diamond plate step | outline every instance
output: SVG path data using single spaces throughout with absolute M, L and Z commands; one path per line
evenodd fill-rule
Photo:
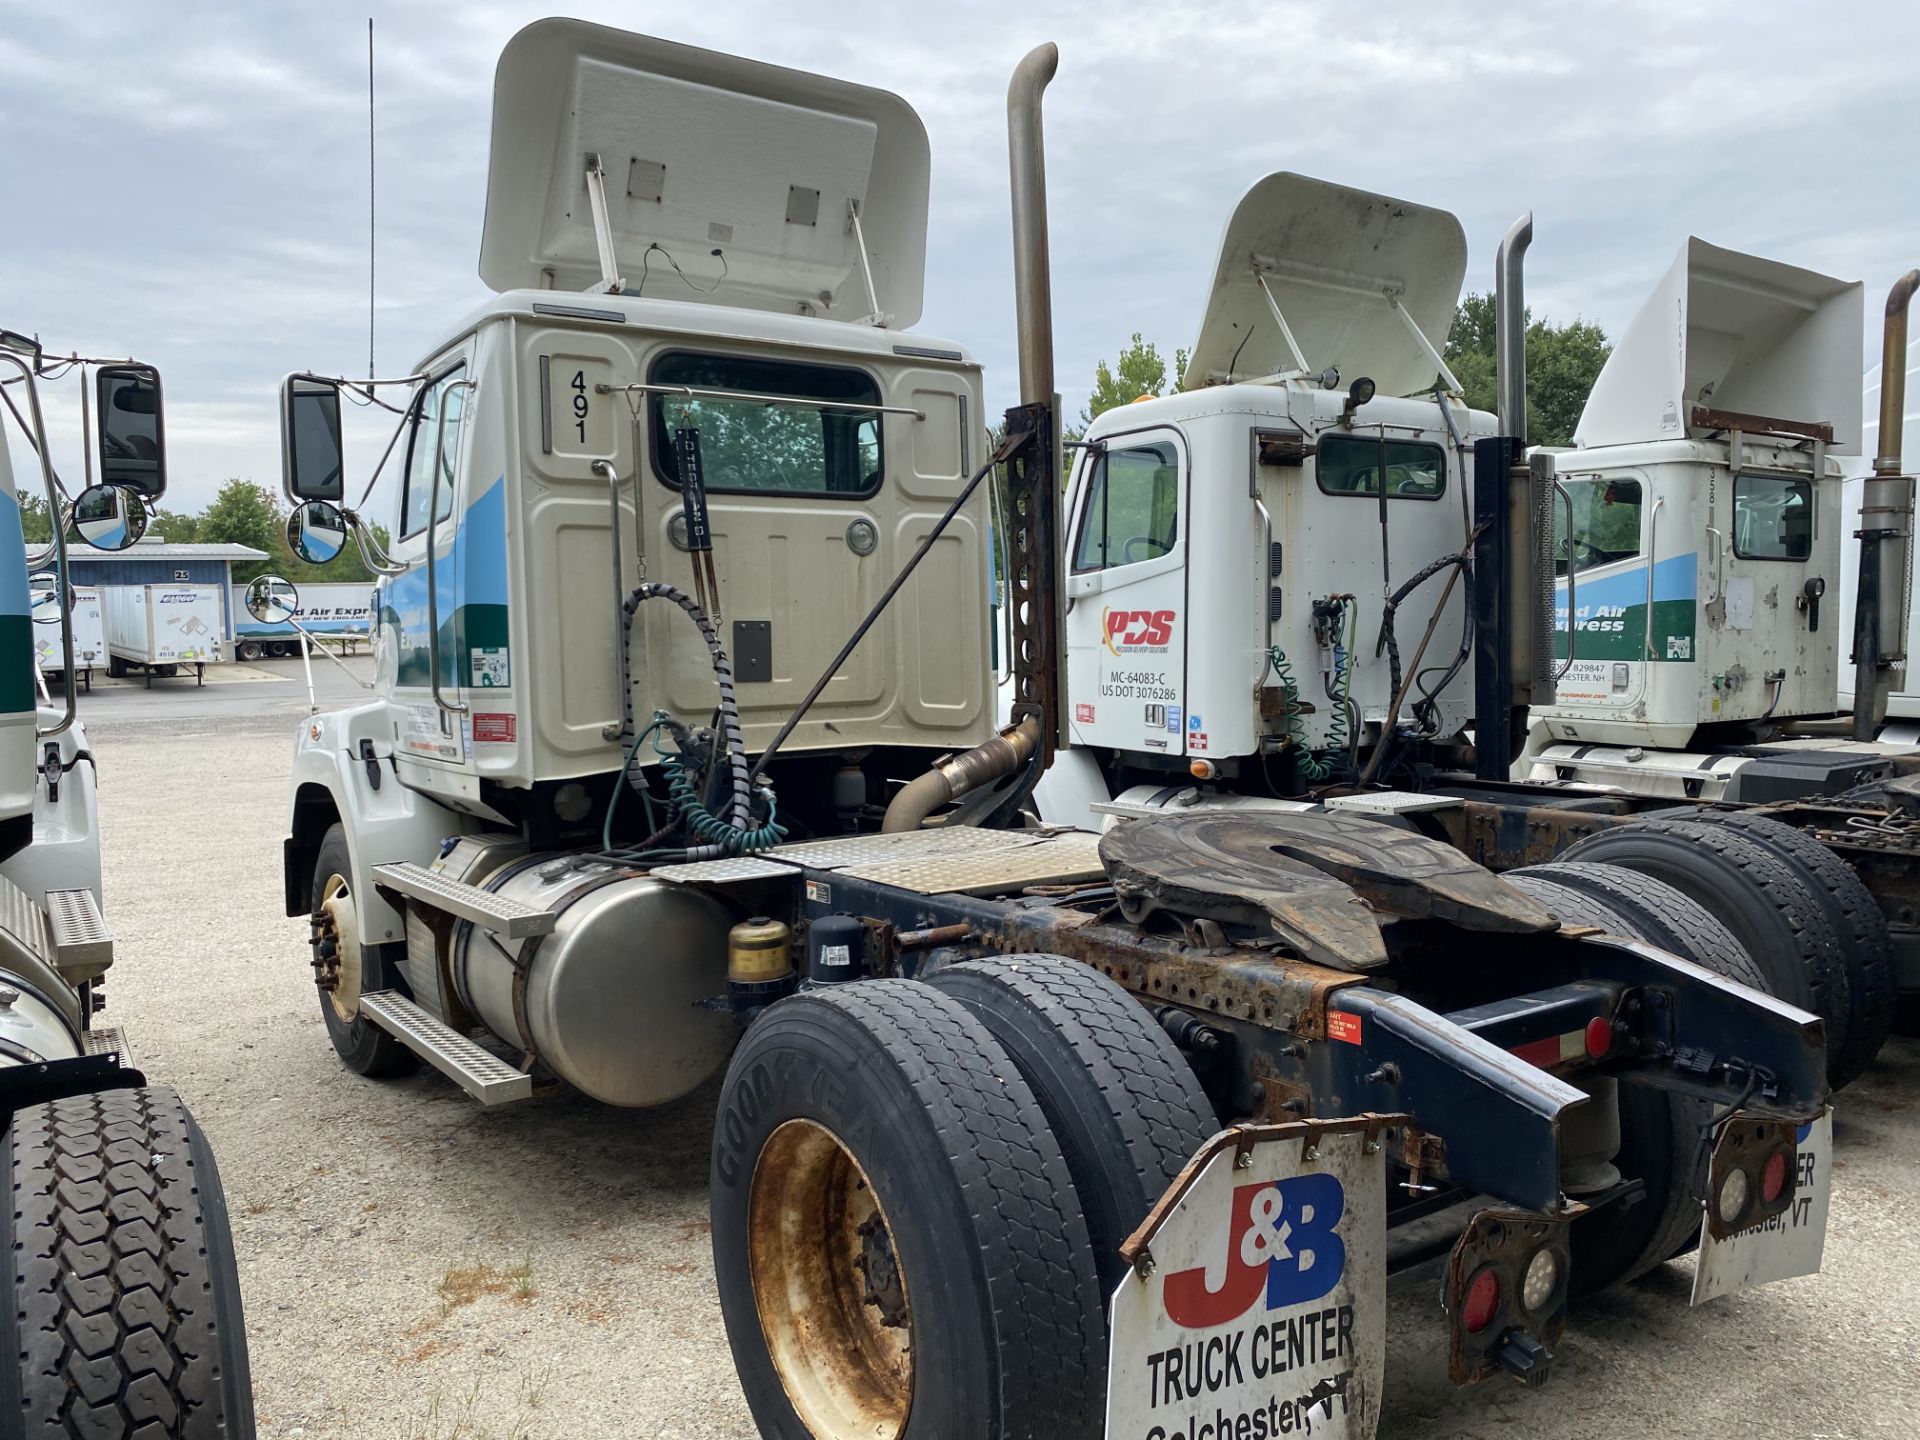
M 53 962 L 63 972 L 79 969 L 103 969 L 112 962 L 113 942 L 92 890 L 85 888 L 50 890 L 46 892 L 48 938 Z
M 87 1031 L 84 1039 L 87 1055 L 117 1054 L 121 1067 L 129 1069 L 136 1068 L 122 1031 L 119 1027 L 104 1027 L 96 1026 Z
M 548 934 L 553 930 L 556 916 L 547 909 L 524 906 L 480 887 L 446 877 L 411 862 L 374 865 L 373 872 L 376 883 L 423 904 L 467 920 L 483 929 L 512 940 Z
M 395 991 L 381 991 L 360 996 L 360 1012 L 449 1077 L 486 1106 L 528 1098 L 532 1089 L 531 1077 L 469 1039 Z

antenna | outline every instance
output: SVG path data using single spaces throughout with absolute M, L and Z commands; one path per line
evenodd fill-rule
M 374 116 L 374 19 L 368 18 L 368 164 L 369 198 L 369 346 L 368 371 L 370 381 L 376 376 L 374 349 L 375 325 L 375 139 Z

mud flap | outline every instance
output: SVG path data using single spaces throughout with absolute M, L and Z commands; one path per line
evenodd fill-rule
M 1384 1363 L 1386 1284 L 1385 1128 L 1406 1117 L 1369 1115 L 1349 1119 L 1230 1129 L 1207 1141 L 1122 1250 L 1132 1268 L 1114 1293 L 1106 1440 L 1195 1440 L 1201 1436 L 1274 1437 L 1307 1434 L 1327 1440 L 1371 1440 L 1378 1422 Z
M 1749 1287 L 1818 1272 L 1821 1266 L 1832 1190 L 1832 1110 L 1829 1106 L 1818 1119 L 1770 1135 L 1768 1124 L 1737 1116 L 1722 1128 L 1711 1159 L 1691 1303 L 1695 1305 Z M 1771 1203 L 1765 1197 L 1766 1165 L 1790 1142 L 1783 1193 Z M 1730 1185 L 1743 1193 L 1746 1202 L 1731 1224 L 1715 1211 L 1716 1201 Z

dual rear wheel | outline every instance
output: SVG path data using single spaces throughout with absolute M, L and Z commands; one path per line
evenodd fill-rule
M 713 1238 L 723 1313 L 743 1387 L 761 1433 L 782 1440 L 929 1440 L 936 1435 L 1097 1437 L 1102 1426 L 1106 1363 L 1106 1297 L 1120 1276 L 1119 1246 L 1216 1124 L 1211 1109 L 1173 1043 L 1130 996 L 1090 969 L 1055 956 L 1015 956 L 943 969 L 930 983 L 884 979 L 804 994 L 779 1004 L 749 1030 L 730 1067 L 720 1102 L 711 1179 Z

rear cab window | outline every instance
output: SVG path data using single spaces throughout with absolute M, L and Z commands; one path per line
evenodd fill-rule
M 1803 478 L 1740 473 L 1734 481 L 1734 552 L 1739 558 L 1775 561 L 1806 561 L 1812 554 L 1814 512 L 1812 481 Z
M 1333 496 L 1379 497 L 1383 468 L 1388 499 L 1436 500 L 1445 493 L 1446 453 L 1439 445 L 1358 435 L 1324 434 L 1316 443 L 1316 480 L 1321 491 Z
M 646 379 L 653 386 L 686 386 L 693 394 L 653 393 L 649 396 L 652 466 L 660 481 L 677 489 L 680 483 L 676 431 L 698 430 L 702 473 L 708 493 L 868 498 L 880 490 L 884 473 L 879 386 L 872 376 L 856 368 L 762 358 L 673 351 L 655 359 Z

